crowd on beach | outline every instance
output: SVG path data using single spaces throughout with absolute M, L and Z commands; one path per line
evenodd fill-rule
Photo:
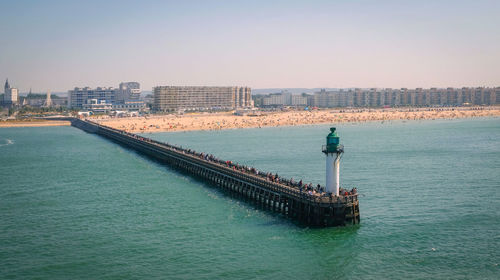
M 386 121 L 401 120 L 448 119 L 472 117 L 500 116 L 500 107 L 495 107 L 469 107 L 465 108 L 404 108 L 396 109 L 344 109 L 340 110 L 328 109 L 305 111 L 268 112 L 257 116 L 239 116 L 228 113 L 210 114 L 164 115 L 124 118 L 104 118 L 96 120 L 105 125 L 130 132 L 138 133 L 201 130 L 211 130 L 289 126 L 334 123 L 355 123 L 373 121 Z

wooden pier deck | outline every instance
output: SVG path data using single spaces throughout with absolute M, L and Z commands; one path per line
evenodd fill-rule
M 229 192 L 237 194 L 266 209 L 277 212 L 304 225 L 317 227 L 340 226 L 359 223 L 360 219 L 358 194 L 336 196 L 330 195 L 309 194 L 296 188 L 281 183 L 273 182 L 264 177 L 251 173 L 233 169 L 222 163 L 207 160 L 184 149 L 134 134 L 104 126 L 94 122 L 77 119 L 71 119 L 72 126 L 76 127 L 88 132 L 97 134 L 112 140 L 125 146 L 145 154 L 170 166 L 207 181 Z

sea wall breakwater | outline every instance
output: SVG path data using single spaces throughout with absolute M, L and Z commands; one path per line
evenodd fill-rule
M 302 181 L 296 182 L 284 180 L 273 174 L 260 171 L 250 167 L 234 164 L 230 161 L 219 159 L 213 156 L 172 145 L 102 125 L 91 121 L 76 119 L 71 119 L 71 125 L 87 132 L 100 135 L 127 147 L 135 150 L 170 166 L 206 181 L 222 189 L 238 196 L 267 210 L 277 212 L 304 225 L 317 227 L 340 226 L 359 223 L 360 218 L 358 194 L 354 191 L 343 190 L 339 196 L 324 192 L 319 185 L 316 189 L 310 185 L 303 185 Z

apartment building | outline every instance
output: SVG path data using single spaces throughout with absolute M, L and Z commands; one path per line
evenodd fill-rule
M 500 87 L 492 88 L 479 87 L 477 88 L 435 88 L 425 89 L 421 88 L 411 89 L 404 88 L 398 89 L 393 89 L 389 88 L 383 89 L 372 88 L 368 89 L 354 89 L 329 91 L 321 90 L 310 97 L 308 102 L 310 106 L 323 107 L 323 108 L 334 107 L 372 107 L 395 106 L 451 106 L 474 105 L 487 105 L 500 104 Z
M 184 111 L 227 110 L 252 107 L 251 93 L 251 89 L 247 87 L 223 87 L 201 86 L 158 86 L 153 88 L 153 110 L 165 112 Z
M 113 105 L 120 104 L 125 104 L 131 102 L 135 103 L 139 102 L 141 91 L 139 82 L 121 82 L 119 88 L 107 87 L 98 87 L 94 89 L 87 87 L 79 88 L 81 87 L 76 87 L 72 90 L 68 90 L 68 107 L 75 108 L 84 108 L 86 104 L 93 104 L 95 99 L 100 104 L 104 104 L 104 103 Z M 140 105 L 144 108 L 144 103 Z
M 80 88 L 76 87 L 72 90 L 68 90 L 68 106 L 72 108 L 84 108 L 84 105 L 91 103 L 90 100 L 98 100 L 100 105 L 101 102 L 112 104 L 116 101 L 115 100 L 116 89 L 111 87 L 98 87 L 94 89 L 87 87 Z

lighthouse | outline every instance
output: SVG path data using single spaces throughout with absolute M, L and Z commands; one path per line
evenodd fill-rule
M 326 138 L 326 144 L 322 148 L 322 152 L 326 154 L 326 191 L 334 194 L 338 196 L 340 184 L 339 179 L 339 172 L 340 160 L 342 155 L 344 151 L 344 147 L 340 143 L 339 138 L 336 133 L 336 128 L 332 127 L 329 133 Z

